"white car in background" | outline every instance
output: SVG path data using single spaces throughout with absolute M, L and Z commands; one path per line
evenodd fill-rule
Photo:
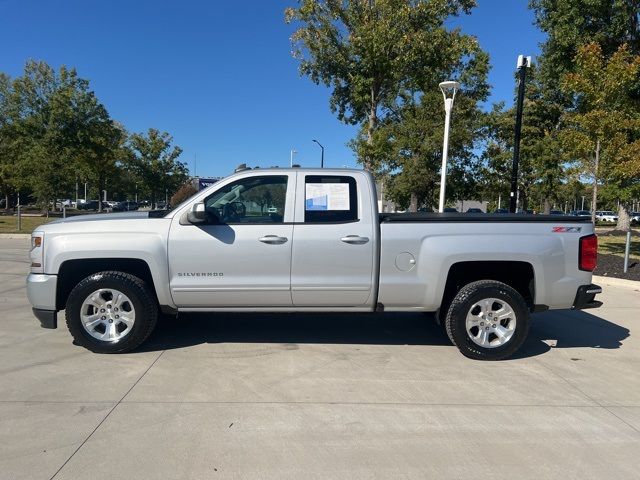
M 618 217 L 614 212 L 610 211 L 597 211 L 596 214 L 596 218 L 598 221 L 614 223 L 618 221 Z

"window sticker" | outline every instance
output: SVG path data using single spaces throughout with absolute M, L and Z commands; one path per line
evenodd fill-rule
M 349 183 L 307 183 L 305 195 L 305 210 L 350 210 Z

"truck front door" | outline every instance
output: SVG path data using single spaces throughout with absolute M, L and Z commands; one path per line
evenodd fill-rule
M 248 176 L 221 186 L 204 200 L 206 211 L 212 222 L 205 225 L 192 225 L 186 219 L 186 215 L 176 215 L 173 219 L 170 231 L 168 249 L 170 286 L 174 301 L 178 307 L 288 307 L 292 305 L 290 286 L 290 266 L 293 238 L 293 211 L 296 173 L 266 172 L 264 174 Z

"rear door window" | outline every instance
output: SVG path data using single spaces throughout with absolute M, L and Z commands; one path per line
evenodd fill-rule
M 350 176 L 307 175 L 305 179 L 305 223 L 345 223 L 358 221 L 358 205 L 356 179 Z

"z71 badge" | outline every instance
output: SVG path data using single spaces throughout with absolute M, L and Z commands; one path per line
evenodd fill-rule
M 577 233 L 581 232 L 581 227 L 553 227 L 552 230 L 553 233 Z

